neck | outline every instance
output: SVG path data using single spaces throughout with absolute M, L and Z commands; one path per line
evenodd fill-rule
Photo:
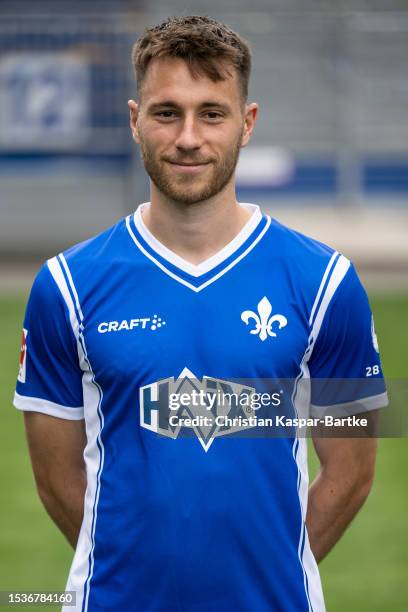
M 195 204 L 185 204 L 167 199 L 164 195 L 152 186 L 150 206 L 146 207 L 143 212 L 143 221 L 151 233 L 163 244 L 179 256 L 193 264 L 197 265 L 217 253 L 237 235 L 251 216 L 250 212 L 239 205 L 236 200 L 234 188 L 232 184 L 212 198 Z

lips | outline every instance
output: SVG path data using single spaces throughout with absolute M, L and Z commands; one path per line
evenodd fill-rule
M 181 174 L 193 174 L 202 172 L 209 164 L 211 162 L 185 162 L 169 160 L 166 160 L 172 167 L 175 171 Z
M 207 165 L 211 162 L 208 161 L 204 162 L 186 162 L 174 160 L 164 160 L 173 165 L 189 167 L 193 167 Z

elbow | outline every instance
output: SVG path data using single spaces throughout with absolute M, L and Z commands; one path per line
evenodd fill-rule
M 86 489 L 87 481 L 85 469 L 81 469 L 77 471 L 66 473 L 62 479 L 57 474 L 49 473 L 34 473 L 37 492 L 41 501 L 47 510 L 51 507 L 61 504 L 71 506 L 77 496 L 84 498 Z
M 49 482 L 38 478 L 36 480 L 36 486 L 38 495 L 41 501 L 46 508 L 55 500 L 55 496 Z
M 373 486 L 375 471 L 374 465 L 361 471 L 356 480 L 354 488 L 355 499 L 358 501 L 359 505 L 361 505 L 365 502 L 369 495 Z
M 56 480 L 55 476 L 52 475 L 49 471 L 34 469 L 34 475 L 36 486 L 37 492 L 40 499 L 44 506 L 48 509 L 52 505 L 54 505 L 59 496 L 58 493 L 61 486 L 61 481 Z

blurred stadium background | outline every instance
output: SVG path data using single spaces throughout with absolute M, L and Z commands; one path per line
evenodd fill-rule
M 24 438 L 21 415 L 10 408 L 19 349 L 20 331 L 27 291 L 42 260 L 114 223 L 148 197 L 148 183 L 128 130 L 127 99 L 134 96 L 134 80 L 130 57 L 131 45 L 144 28 L 172 14 L 210 14 L 234 27 L 252 43 L 254 63 L 250 97 L 261 105 L 259 122 L 251 145 L 243 151 L 238 170 L 238 199 L 257 202 L 278 219 L 341 250 L 354 261 L 368 289 L 377 324 L 386 376 L 407 378 L 408 235 L 408 0 L 369 1 L 279 0 L 209 0 L 205 2 L 169 0 L 62 0 L 54 1 L 2 0 L 0 7 L 0 307 L 2 332 L 0 342 L 1 419 L 0 424 L 0 590 L 62 590 L 72 553 L 36 499 Z M 368 503 L 337 547 L 321 566 L 329 611 L 400 611 L 408 609 L 407 495 L 406 468 L 408 456 L 406 440 L 380 440 L 377 479 Z

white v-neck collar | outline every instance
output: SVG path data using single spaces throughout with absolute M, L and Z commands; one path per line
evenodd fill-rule
M 228 244 L 215 254 L 209 258 L 198 264 L 191 263 L 175 253 L 163 244 L 152 234 L 143 221 L 142 210 L 151 203 L 147 202 L 139 205 L 134 214 L 134 222 L 138 231 L 145 242 L 160 256 L 175 266 L 194 277 L 198 277 L 210 271 L 231 256 L 248 238 L 262 219 L 262 214 L 258 205 L 247 203 L 240 203 L 240 205 L 252 213 L 252 215 L 240 231 Z

